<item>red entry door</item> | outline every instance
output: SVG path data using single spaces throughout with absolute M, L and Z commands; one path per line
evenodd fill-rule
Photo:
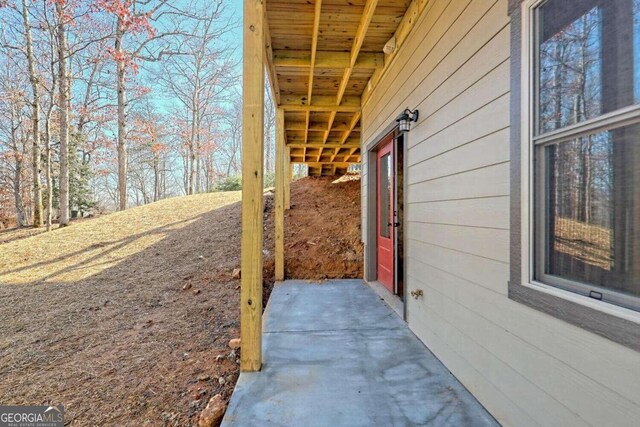
M 394 202 L 394 196 L 393 137 L 391 134 L 382 144 L 377 154 L 377 271 L 378 281 L 384 285 L 391 293 L 394 293 L 394 214 L 393 210 Z

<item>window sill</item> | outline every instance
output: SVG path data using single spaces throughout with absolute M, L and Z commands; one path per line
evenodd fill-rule
M 567 291 L 539 283 L 530 283 L 518 284 L 509 282 L 509 298 L 518 302 L 606 338 L 610 340 L 640 352 L 640 313 L 635 311 L 593 299 Z
M 601 301 L 569 291 L 552 286 L 539 282 L 534 282 L 530 283 L 524 283 L 523 286 L 560 298 L 570 301 L 588 308 L 600 311 L 606 314 L 618 317 L 636 323 L 640 326 L 640 312 L 615 305 L 607 302 Z

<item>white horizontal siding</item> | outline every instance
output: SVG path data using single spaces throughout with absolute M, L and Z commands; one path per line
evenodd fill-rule
M 408 136 L 407 249 L 407 294 L 418 287 L 424 291 L 424 299 L 406 299 L 409 326 L 500 422 L 506 425 L 619 426 L 634 425 L 640 417 L 640 354 L 605 339 L 508 299 L 507 286 L 509 271 L 509 166 L 509 146 L 509 23 L 506 0 L 431 0 L 396 58 L 363 109 L 363 147 L 367 147 L 404 107 L 420 109 L 420 119 Z M 365 178 L 363 182 L 363 218 L 366 214 L 367 199 Z

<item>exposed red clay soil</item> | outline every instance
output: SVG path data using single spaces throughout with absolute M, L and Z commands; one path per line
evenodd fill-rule
M 85 238 L 79 225 L 22 240 L 25 233 L 5 234 L 0 252 L 16 247 L 34 247 L 34 257 L 41 256 L 47 246 L 36 239 L 75 239 L 72 246 L 87 249 L 63 255 L 51 253 L 48 260 L 38 262 L 23 254 L 18 261 L 29 263 L 26 267 L 6 271 L 0 284 L 0 401 L 4 404 L 65 404 L 67 425 L 80 426 L 184 426 L 197 424 L 198 417 L 210 398 L 219 393 L 228 401 L 239 374 L 238 354 L 232 355 L 227 342 L 239 336 L 239 280 L 232 278 L 232 271 L 240 265 L 241 212 L 238 194 L 217 208 L 211 194 L 161 202 L 173 221 L 196 206 L 203 212 L 180 226 L 154 226 L 147 215 L 133 216 L 134 210 L 125 211 L 147 226 L 146 231 L 122 238 L 111 236 L 109 241 L 95 243 L 98 228 L 111 221 L 119 227 L 132 220 L 117 213 L 94 221 Z M 360 184 L 358 176 L 348 176 L 334 183 L 336 178 L 305 178 L 292 183 L 292 209 L 285 213 L 286 274 L 288 278 L 315 279 L 362 276 L 362 246 L 360 242 Z M 273 195 L 266 194 L 264 215 L 264 304 L 273 286 L 274 262 L 274 240 Z M 99 270 L 83 276 L 81 271 L 89 265 Z M 112 262 L 119 250 L 127 255 L 119 262 Z M 165 237 L 153 239 L 153 244 L 142 244 L 160 232 Z M 25 268 L 33 269 L 33 280 L 29 274 Z M 202 208 L 202 203 L 209 203 L 212 208 Z
M 363 278 L 363 246 L 361 242 L 360 179 L 359 175 L 347 175 L 339 179 L 335 177 L 305 177 L 291 184 L 291 209 L 285 212 L 285 276 L 289 279 L 313 279 L 318 280 L 336 278 Z

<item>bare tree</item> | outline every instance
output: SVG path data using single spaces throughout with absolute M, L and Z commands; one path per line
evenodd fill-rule
M 57 25 L 58 80 L 59 94 L 58 105 L 60 120 L 59 118 L 60 146 L 59 211 L 60 216 L 59 221 L 60 226 L 67 226 L 69 222 L 69 124 L 70 82 L 67 65 L 69 54 L 68 44 L 66 31 L 68 17 L 66 12 L 67 4 L 61 4 L 61 2 L 55 2 Z
M 33 227 L 41 227 L 43 224 L 43 215 L 42 192 L 40 176 L 41 172 L 40 126 L 40 93 L 39 82 L 33 50 L 33 45 L 27 0 L 22 0 L 22 14 L 28 66 L 29 78 L 32 89 L 32 115 L 31 119 L 32 125 L 32 162 L 33 184 Z
M 240 171 L 240 164 L 242 153 L 242 101 L 240 94 L 236 93 L 233 101 L 223 116 L 223 120 L 227 130 L 226 139 L 218 153 L 223 157 L 223 161 L 226 166 L 224 176 L 237 175 Z
M 238 82 L 235 70 L 236 63 L 233 58 L 233 48 L 219 43 L 220 39 L 236 25 L 233 21 L 222 21 L 223 10 L 223 0 L 216 0 L 214 4 L 201 11 L 192 31 L 192 36 L 183 41 L 180 55 L 173 55 L 165 61 L 158 76 L 167 89 L 180 103 L 185 110 L 189 131 L 187 147 L 188 160 L 185 164 L 186 190 L 188 195 L 201 190 L 201 159 L 203 139 L 203 124 L 206 119 L 219 113 L 221 104 L 229 99 L 228 89 Z

